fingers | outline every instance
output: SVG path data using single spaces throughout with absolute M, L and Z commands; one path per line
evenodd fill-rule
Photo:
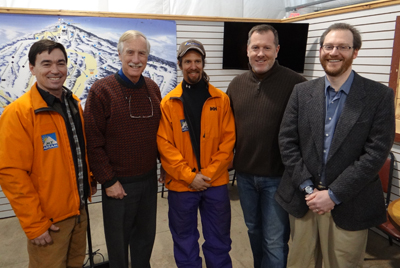
M 119 199 L 123 199 L 125 195 L 126 196 L 127 196 L 126 192 L 125 192 L 123 187 L 119 181 L 118 180 L 115 184 L 107 188 L 106 187 L 106 192 L 107 196 L 112 198 Z
M 44 237 L 44 241 L 45 241 L 44 245 L 48 244 L 52 244 L 53 241 L 50 235 L 51 234 L 46 234 L 48 235 Z
M 93 195 L 97 193 L 97 186 L 92 186 L 91 189 L 91 194 Z
M 315 213 L 320 214 L 318 215 L 323 215 L 323 214 L 331 212 L 332 209 L 333 211 L 333 208 L 325 209 L 317 208 L 315 207 L 311 208 L 310 206 L 310 210 L 311 210 Z
M 31 243 L 39 246 L 44 246 L 48 244 L 52 244 L 53 242 L 53 241 L 48 231 L 47 231 L 38 237 L 32 240 L 31 239 Z M 59 230 L 59 228 L 53 225 L 50 228 L 53 226 L 55 227 L 52 227 L 57 229 L 55 230 Z
M 309 194 L 305 196 L 305 200 L 308 201 L 310 201 L 316 197 L 316 194 L 314 193 L 310 194 Z
M 201 186 L 196 188 L 193 186 L 189 185 L 188 188 L 191 190 L 199 191 L 203 191 L 207 189 L 209 187 L 205 187 Z
M 60 228 L 53 224 L 52 224 L 49 229 L 52 231 L 59 231 Z
M 194 183 L 191 184 L 187 187 L 191 190 L 199 191 L 203 191 L 210 187 L 211 185 L 206 183 L 198 184 L 192 184 Z

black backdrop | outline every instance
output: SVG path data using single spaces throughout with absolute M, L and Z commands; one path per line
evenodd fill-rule
M 278 32 L 280 47 L 277 59 L 279 64 L 289 68 L 297 72 L 302 73 L 304 70 L 305 55 L 307 42 L 309 23 L 267 23 L 274 27 Z M 247 46 L 248 33 L 252 27 L 261 23 L 231 22 L 224 22 L 224 29 L 223 60 L 223 69 L 237 69 L 246 70 L 248 69 Z

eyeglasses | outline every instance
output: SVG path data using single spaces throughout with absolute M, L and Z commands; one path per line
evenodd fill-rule
M 327 44 L 329 45 L 322 45 L 322 47 L 325 52 L 329 52 L 333 51 L 334 47 L 335 48 L 339 51 L 341 52 L 345 52 L 350 50 L 354 47 L 342 45 L 337 46 L 331 45 Z
M 143 116 L 136 116 L 132 115 L 131 110 L 131 97 L 132 97 L 130 94 L 129 101 L 129 109 L 130 117 L 133 118 L 139 119 L 142 118 L 149 118 L 153 117 L 154 112 L 153 107 L 153 105 L 150 97 L 148 95 L 147 98 L 149 99 L 151 107 L 152 113 L 151 111 L 151 115 Z

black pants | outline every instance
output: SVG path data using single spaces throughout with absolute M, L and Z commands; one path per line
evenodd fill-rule
M 119 179 L 127 195 L 122 199 L 115 199 L 107 196 L 104 188 L 102 191 L 102 201 L 104 228 L 107 247 L 109 258 L 110 268 L 128 268 L 128 244 L 130 248 L 131 262 L 131 268 L 145 268 L 150 267 L 150 259 L 155 237 L 156 225 L 157 193 L 157 179 L 156 168 L 146 174 L 128 178 L 123 178 Z

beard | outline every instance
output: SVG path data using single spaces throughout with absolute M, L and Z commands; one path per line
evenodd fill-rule
M 185 82 L 188 82 L 189 84 L 193 84 L 192 85 L 197 83 L 201 80 L 202 76 L 203 75 L 199 72 L 195 72 L 199 74 L 200 75 L 196 78 L 191 78 L 188 74 L 187 80 L 189 80 Z
M 320 62 L 326 74 L 332 77 L 337 77 L 344 73 L 345 72 L 351 67 L 353 60 L 353 54 L 349 57 L 344 57 L 341 59 L 342 61 L 340 66 L 333 68 L 327 66 L 329 65 L 328 60 L 333 60 L 337 59 L 340 60 L 340 58 L 339 57 L 335 58 L 331 58 L 329 55 L 320 57 Z

